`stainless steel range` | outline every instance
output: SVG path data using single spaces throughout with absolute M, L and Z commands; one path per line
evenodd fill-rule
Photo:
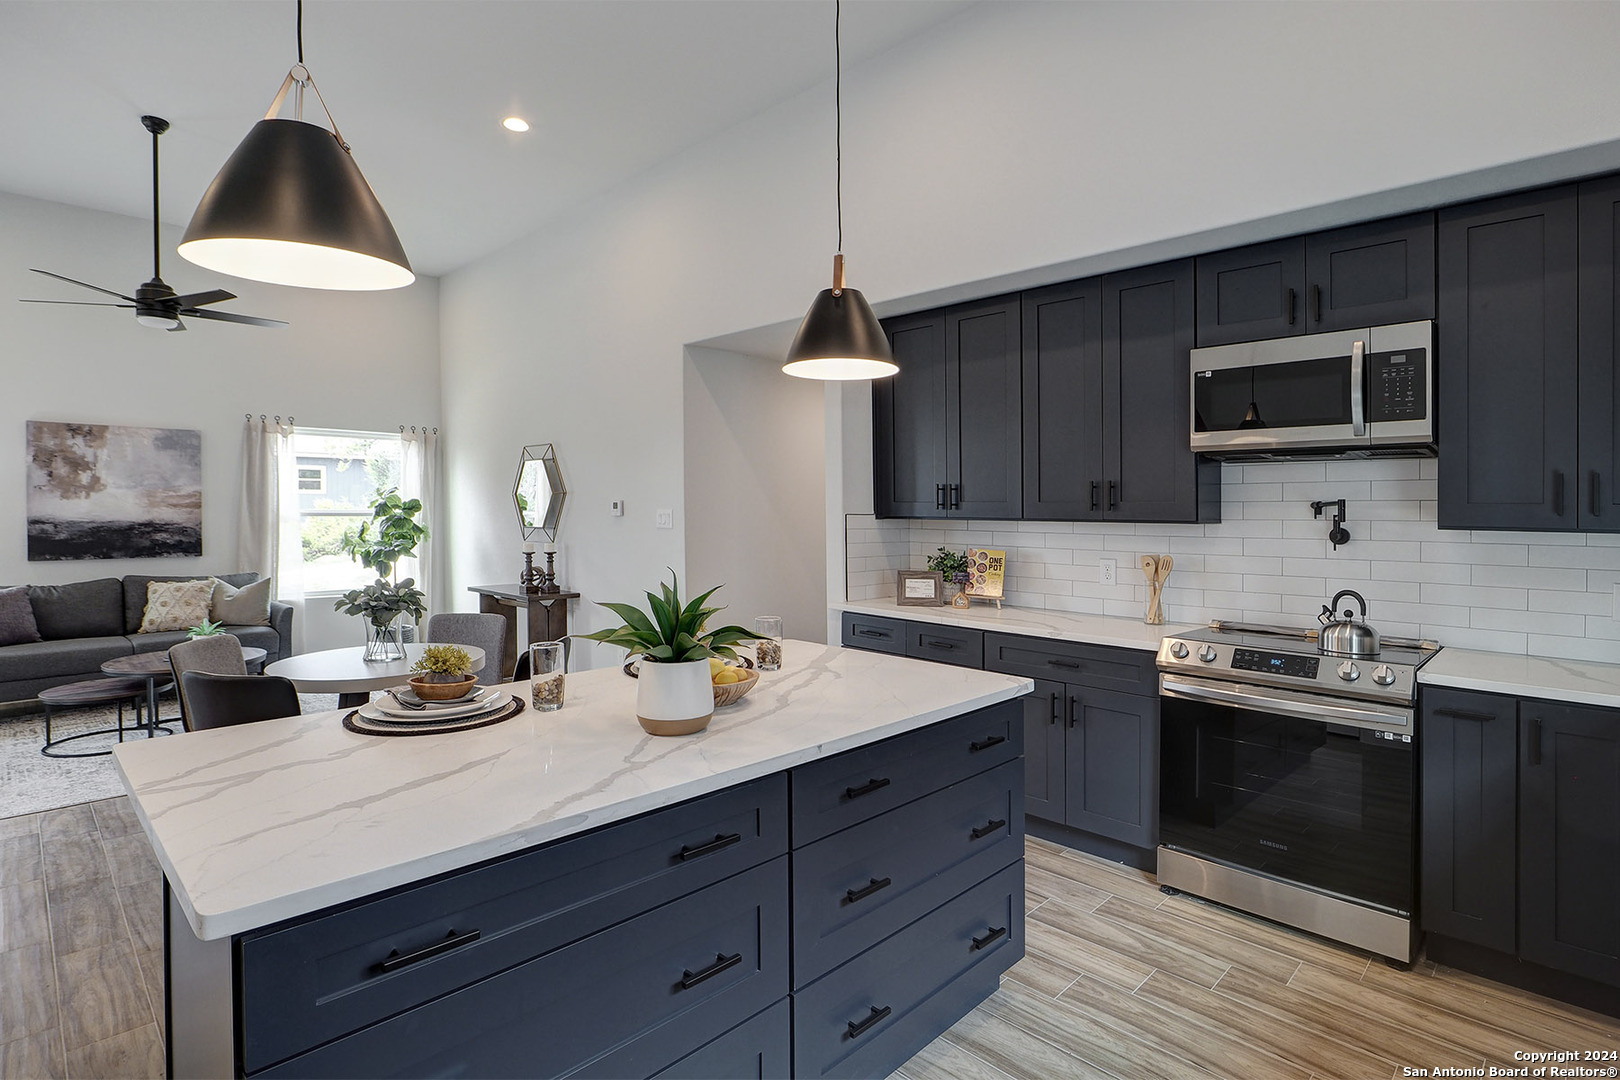
M 1413 960 L 1415 940 L 1415 673 L 1438 649 L 1433 643 L 1383 640 L 1364 620 L 1360 622 L 1324 607 L 1322 630 L 1213 623 L 1206 629 L 1163 639 L 1158 656 L 1161 699 L 1161 793 L 1158 874 L 1160 883 L 1405 962 Z

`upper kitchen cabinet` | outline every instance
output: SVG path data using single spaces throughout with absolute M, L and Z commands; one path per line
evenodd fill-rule
M 1620 250 L 1620 177 L 1609 177 L 1579 185 L 1579 447 L 1580 493 L 1576 518 L 1581 529 L 1620 531 L 1620 381 L 1615 378 L 1617 347 L 1620 343 L 1620 275 L 1615 272 Z
M 1437 517 L 1442 528 L 1497 528 L 1521 530 L 1565 530 L 1577 527 L 1577 414 L 1579 409 L 1577 329 L 1577 193 L 1574 185 L 1473 203 L 1442 211 L 1439 221 L 1438 433 L 1441 445 Z
M 1435 314 L 1435 219 L 1433 213 L 1422 213 L 1200 256 L 1197 261 L 1198 319 L 1197 344 L 1206 346 L 1429 319 Z
M 1016 520 L 1022 511 L 1020 308 L 1018 297 L 1012 296 L 884 321 L 900 372 L 892 378 L 873 381 L 875 474 L 874 487 L 875 514 L 880 517 L 962 517 Z
M 1103 388 L 1102 279 L 1092 278 L 1025 293 L 1023 300 L 1023 505 L 1026 518 L 1045 520 L 1100 520 L 1104 515 L 1103 417 L 1106 410 Z

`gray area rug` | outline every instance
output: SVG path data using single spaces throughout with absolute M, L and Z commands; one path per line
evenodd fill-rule
M 43 714 L 0 720 L 0 818 L 34 813 L 126 794 L 111 756 L 68 759 L 46 757 L 39 751 L 46 737 Z M 57 712 L 51 723 L 54 737 L 116 726 L 116 707 L 88 707 Z M 337 709 L 337 695 L 299 695 L 304 714 Z M 117 736 L 112 734 L 69 742 L 63 749 L 71 752 L 116 747 Z M 173 697 L 165 697 L 163 715 L 176 717 L 169 729 L 181 730 Z M 145 734 L 125 734 L 126 740 L 145 739 Z M 133 723 L 133 709 L 125 709 L 126 723 Z

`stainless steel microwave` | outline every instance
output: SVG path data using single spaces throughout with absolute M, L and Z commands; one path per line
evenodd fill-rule
M 1191 350 L 1191 448 L 1199 453 L 1231 460 L 1280 460 L 1304 458 L 1434 456 L 1434 332 L 1432 320 L 1408 323 Z

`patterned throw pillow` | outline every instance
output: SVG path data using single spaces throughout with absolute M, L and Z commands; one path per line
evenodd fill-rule
M 215 584 L 213 579 L 206 578 L 201 580 L 166 582 L 156 581 L 148 583 L 148 596 L 138 633 L 148 633 L 187 630 L 209 617 Z
M 26 586 L 0 589 L 0 646 L 40 641 L 41 637 Z
M 210 619 L 227 626 L 270 625 L 271 578 L 264 579 L 238 588 L 218 579 L 214 579 Z

